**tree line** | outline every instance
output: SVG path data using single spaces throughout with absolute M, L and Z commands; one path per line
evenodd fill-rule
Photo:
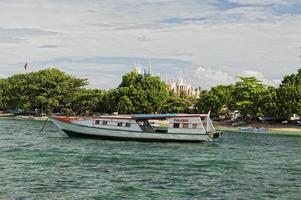
M 210 109 L 213 117 L 225 116 L 228 119 L 233 111 L 239 110 L 244 118 L 254 119 L 264 116 L 271 116 L 275 117 L 288 118 L 294 114 L 301 115 L 301 69 L 295 74 L 288 75 L 284 77 L 279 87 L 274 87 L 265 85 L 259 80 L 254 77 L 239 77 L 239 81 L 233 84 L 225 85 L 220 85 L 213 87 L 209 90 L 202 90 L 199 97 L 188 97 L 184 93 L 179 96 L 176 96 L 168 91 L 166 85 L 159 77 L 147 75 L 146 76 L 133 72 L 124 75 L 120 84 L 118 87 L 107 91 L 100 89 L 85 89 L 88 84 L 87 79 L 83 79 L 72 76 L 55 68 L 48 68 L 40 71 L 23 74 L 17 74 L 5 79 L 0 79 L 0 110 L 8 110 L 18 109 L 28 111 L 37 110 L 44 113 L 61 112 L 77 115 L 90 115 L 93 113 L 108 113 L 117 112 L 126 114 L 137 113 L 207 113 Z
M 211 108 L 212 112 L 215 117 L 222 115 L 227 116 L 232 111 L 239 110 L 243 117 L 244 118 L 256 119 L 259 117 L 272 117 L 284 119 L 289 119 L 294 114 L 301 116 L 301 68 L 297 72 L 297 73 L 285 76 L 278 87 L 269 86 L 262 84 L 262 81 L 258 80 L 254 77 L 240 77 L 240 80 L 234 84 L 226 85 L 220 85 L 212 88 L 208 91 L 203 91 L 200 96 L 198 103 L 198 108 L 201 113 Z

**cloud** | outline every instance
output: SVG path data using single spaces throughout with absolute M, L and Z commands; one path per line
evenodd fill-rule
M 152 64 L 153 74 L 156 75 L 160 74 L 162 79 L 168 80 L 168 78 L 177 77 L 180 71 L 193 65 L 192 63 L 184 60 L 163 58 L 147 58 L 139 57 L 135 58 L 129 57 L 62 57 L 56 59 L 35 61 L 33 62 L 29 62 L 29 71 L 35 71 L 40 70 L 51 67 L 55 67 L 65 72 L 73 75 L 79 77 L 88 79 L 90 83 L 89 88 L 97 88 L 108 89 L 115 87 L 119 85 L 123 75 L 133 70 L 133 67 L 135 64 L 141 66 L 142 70 L 147 69 L 147 65 Z M 6 66 L 0 67 L 1 71 L 3 71 L 5 76 L 9 76 L 16 72 L 21 73 L 25 72 L 23 67 L 25 63 L 17 63 Z
M 299 0 L 289 0 L 291 1 L 283 0 L 228 0 L 228 2 L 233 3 L 239 4 L 242 5 L 259 5 L 263 6 L 270 5 L 289 5 L 301 3 L 301 1 Z
M 197 17 L 193 18 L 171 18 L 163 20 L 161 23 L 172 24 L 179 24 L 192 23 L 205 21 L 209 19 L 208 17 Z
M 57 45 L 42 45 L 38 47 L 41 48 L 51 48 L 49 49 L 55 48 L 53 49 L 58 48 L 61 46 Z
M 58 34 L 57 32 L 39 29 L 37 28 L 14 28 L 6 28 L 0 27 L 0 37 L 1 35 L 0 43 L 14 43 L 26 41 L 34 37 L 45 36 L 54 35 Z
M 6 28 L 0 27 L 0 34 L 5 36 L 8 35 L 12 37 L 21 37 L 38 36 L 49 35 L 53 35 L 57 34 L 57 32 L 44 30 L 35 28 Z
M 1 77 L 24 72 L 23 66 L 26 61 L 32 64 L 32 70 L 38 70 L 47 66 L 56 66 L 69 73 L 90 79 L 91 87 L 103 87 L 108 88 L 117 86 L 122 75 L 130 70 L 135 62 L 145 66 L 151 57 L 155 73 L 159 73 L 168 78 L 176 77 L 180 72 L 196 86 L 209 87 L 222 83 L 226 84 L 234 81 L 237 75 L 252 71 L 267 82 L 273 84 L 275 80 L 281 80 L 284 75 L 294 73 L 299 66 L 298 48 L 301 44 L 301 0 L 206 0 L 202 1 L 190 0 L 185 1 L 173 0 L 148 0 L 144 1 L 134 0 L 128 1 L 106 0 L 102 1 L 88 0 L 75 0 L 71 2 L 67 0 L 31 0 L 25 1 L 5 0 L 0 2 L 0 73 Z M 197 66 L 206 66 L 201 68 Z
M 248 5 L 259 6 L 259 5 L 261 6 L 272 5 L 280 2 L 282 0 L 278 1 L 280 0 L 228 0 L 229 3 L 233 3 L 239 5 Z
M 250 77 L 254 76 L 255 77 L 259 80 L 263 82 L 263 84 L 273 86 L 277 86 L 279 85 L 281 81 L 279 80 L 268 80 L 263 73 L 259 72 L 260 71 L 245 70 L 243 71 L 238 75 L 241 76 L 246 77 Z
M 221 70 L 209 68 L 202 67 L 198 67 L 193 74 L 193 78 L 197 80 L 199 80 L 199 86 L 206 89 L 210 88 L 212 86 L 223 84 L 230 84 L 235 82 L 235 78 L 233 77 L 229 74 L 228 73 Z
M 137 37 L 138 40 L 144 42 L 150 42 L 151 40 L 151 39 L 145 36 L 141 36 Z
M 20 38 L 6 37 L 4 36 L 0 38 L 0 43 L 8 43 L 6 44 L 15 43 L 19 43 L 27 41 L 29 39 Z

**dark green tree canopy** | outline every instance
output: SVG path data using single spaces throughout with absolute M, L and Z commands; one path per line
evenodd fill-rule
M 144 76 L 140 74 L 132 72 L 123 76 L 120 84 L 117 88 L 107 91 L 96 89 L 85 89 L 88 83 L 86 79 L 82 79 L 74 77 L 54 68 L 49 68 L 39 71 L 26 74 L 17 74 L 5 79 L 0 79 L 0 110 L 12 109 L 35 110 L 39 110 L 42 112 L 59 112 L 63 111 L 76 114 L 89 115 L 95 112 L 105 113 L 118 111 L 122 113 L 207 113 L 210 109 L 213 116 L 217 117 L 221 115 L 229 116 L 232 111 L 239 110 L 244 117 L 255 118 L 262 116 L 266 116 L 283 117 L 288 118 L 294 114 L 301 115 L 301 69 L 295 74 L 285 76 L 278 88 L 265 85 L 254 77 L 239 77 L 239 81 L 233 84 L 227 85 L 220 85 L 213 87 L 209 90 L 203 90 L 198 98 L 187 97 L 186 95 L 175 96 L 167 91 L 167 86 L 159 77 L 153 76 Z
M 221 85 L 214 87 L 209 91 L 202 91 L 198 100 L 197 104 L 198 112 L 201 113 L 206 113 L 210 110 L 211 110 L 212 116 L 216 117 L 219 116 L 222 111 L 222 109 L 226 107 L 227 108 L 232 106 L 233 102 L 232 96 L 234 88 L 234 86 L 233 85 L 223 86 L 225 85 Z
M 263 85 L 261 81 L 258 80 L 254 77 L 238 77 L 241 79 L 234 85 L 233 96 L 234 103 L 233 107 L 237 110 L 240 110 L 241 114 L 245 116 L 249 115 L 252 117 L 256 117 L 264 115 L 263 110 L 263 105 L 264 103 L 263 98 L 264 96 L 267 92 L 267 86 Z
M 160 77 L 146 76 L 145 77 L 140 74 L 133 72 L 123 75 L 122 81 L 118 88 L 109 91 L 109 98 L 115 107 L 111 107 L 110 112 L 117 111 L 121 113 L 157 113 L 162 111 L 163 106 L 167 99 L 169 95 L 168 91 L 167 91 L 165 83 L 161 81 Z
M 17 108 L 27 110 L 41 109 L 43 112 L 47 112 L 51 111 L 55 108 L 63 107 L 67 107 L 70 105 L 72 97 L 78 90 L 87 85 L 87 80 L 74 77 L 54 68 L 49 68 L 37 72 L 33 72 L 26 74 L 18 74 L 10 77 L 6 79 L 6 86 L 3 90 L 3 94 L 6 98 L 6 104 L 7 108 L 15 109 Z
M 254 77 L 239 77 L 240 80 L 233 85 L 220 85 L 212 88 L 208 91 L 202 91 L 199 99 L 197 105 L 198 111 L 204 113 L 211 109 L 211 114 L 215 117 L 222 115 L 230 117 L 230 113 L 236 110 L 239 110 L 241 114 L 245 117 L 253 118 L 254 119 L 258 117 L 267 115 L 270 116 L 274 116 L 277 112 L 277 107 L 275 99 L 276 91 L 274 87 L 268 87 Z
M 277 104 L 282 106 L 278 106 L 279 108 L 279 113 L 281 117 L 283 117 L 288 118 L 294 114 L 299 114 L 297 115 L 301 116 L 301 69 L 299 69 L 297 73 L 285 76 L 276 92 L 277 98 Z

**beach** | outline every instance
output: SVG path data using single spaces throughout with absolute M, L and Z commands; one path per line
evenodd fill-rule
M 282 134 L 297 135 L 301 136 L 301 126 L 296 125 L 298 124 L 293 124 L 287 123 L 289 124 L 273 123 L 274 124 L 266 123 L 255 123 L 253 122 L 239 126 L 234 126 L 230 124 L 226 124 L 220 121 L 214 121 L 213 123 L 217 130 L 227 131 L 238 132 L 240 127 L 263 127 L 267 129 L 268 129 L 268 133 L 275 134 Z

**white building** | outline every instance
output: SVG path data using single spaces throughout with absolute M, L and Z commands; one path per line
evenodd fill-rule
M 150 63 L 147 67 L 147 69 L 144 69 L 143 75 L 146 76 L 152 76 L 152 67 Z M 133 72 L 137 73 L 138 74 L 142 74 L 142 71 L 141 66 L 140 66 L 136 64 L 133 66 Z
M 180 96 L 182 94 L 184 94 L 188 96 L 199 96 L 200 92 L 198 88 L 193 88 L 189 82 L 180 76 L 181 77 L 178 77 L 176 81 L 172 80 L 171 82 L 167 83 L 168 90 L 173 94 Z
M 167 88 L 171 93 L 176 95 L 179 96 L 182 94 L 184 94 L 190 97 L 191 96 L 199 96 L 200 92 L 201 91 L 197 88 L 193 88 L 190 83 L 186 80 L 180 75 L 176 80 L 176 81 L 173 80 L 169 82 L 166 82 Z M 145 68 L 143 73 L 142 72 L 141 66 L 140 66 L 136 64 L 133 67 L 133 72 L 137 73 L 138 74 L 142 74 L 144 75 L 144 77 L 148 76 L 152 76 L 152 68 L 151 64 L 148 65 L 146 69 Z

